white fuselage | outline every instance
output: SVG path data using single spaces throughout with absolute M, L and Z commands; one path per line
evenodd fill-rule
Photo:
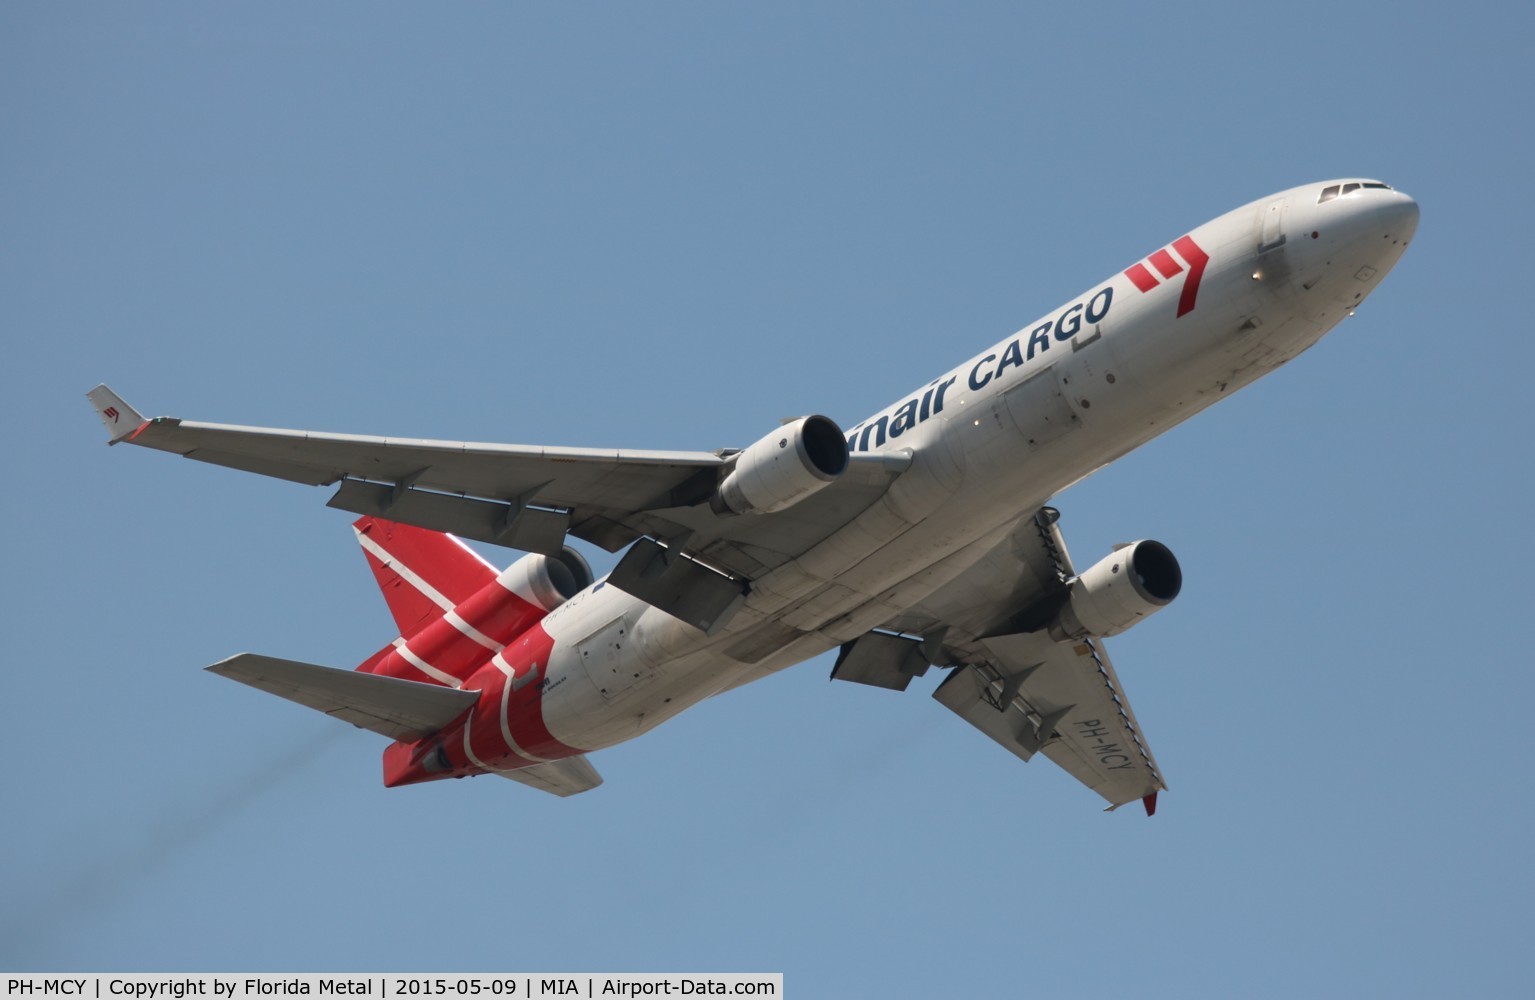
M 909 452 L 910 463 L 880 500 L 804 555 L 754 581 L 744 607 L 720 631 L 710 636 L 600 581 L 547 616 L 542 625 L 554 640 L 542 713 L 551 733 L 570 746 L 594 750 L 635 737 L 712 694 L 749 682 L 847 642 L 895 617 L 965 571 L 1053 495 L 1306 350 L 1349 313 L 1397 262 L 1416 226 L 1417 208 L 1411 198 L 1372 182 L 1328 182 L 1301 186 L 1251 203 L 1208 222 L 848 430 L 854 456 Z M 588 671 L 595 636 L 625 638 L 623 682 L 599 688 Z M 1325 187 L 1355 183 L 1349 195 L 1318 202 Z

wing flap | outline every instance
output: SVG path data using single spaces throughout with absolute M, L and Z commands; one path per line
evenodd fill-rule
M 991 680 L 976 667 L 966 666 L 954 670 L 934 692 L 933 697 L 1008 751 L 1025 761 L 1031 759 L 1036 749 L 1030 749 L 1029 736 L 1038 731 L 1018 705 L 1003 706 Z
M 345 480 L 327 506 L 467 538 L 555 556 L 562 550 L 570 514 L 408 488 L 400 491 L 391 486 L 355 480 Z
M 439 731 L 474 705 L 479 693 L 383 676 L 356 672 L 244 652 L 205 668 L 209 671 L 319 711 L 401 742 L 414 742 Z
M 961 666 L 934 693 L 935 698 L 1008 750 L 1026 761 L 1040 751 L 1115 807 L 1150 795 L 1166 787 L 1101 642 L 1093 640 L 1058 645 L 1043 633 L 1025 633 L 980 639 L 989 654 L 986 664 Z
M 958 665 L 933 694 L 938 701 L 1023 761 L 1040 752 L 1115 806 L 1152 795 L 1166 785 L 1103 643 L 1096 638 L 1058 645 L 1043 628 L 1063 599 L 1074 570 L 1053 508 L 1043 507 L 1002 535 L 965 570 L 912 607 L 884 622 L 882 628 L 911 635 L 942 636 L 932 661 Z
M 928 659 L 921 653 L 919 641 L 887 633 L 870 632 L 841 646 L 830 676 L 834 680 L 844 680 L 899 691 L 905 691 L 912 678 L 924 675 L 930 665 Z

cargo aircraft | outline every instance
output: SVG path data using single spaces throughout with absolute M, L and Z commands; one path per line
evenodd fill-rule
M 1041 752 L 1115 807 L 1139 799 L 1151 814 L 1165 781 L 1103 642 L 1164 608 L 1180 593 L 1181 568 L 1169 548 L 1149 539 L 1120 546 L 1079 572 L 1064 543 L 1050 497 L 1301 353 L 1357 308 L 1405 252 L 1420 214 L 1413 199 L 1376 180 L 1348 179 L 1302 185 L 1255 201 L 1195 228 L 847 430 L 820 414 L 786 422 L 747 447 L 709 452 L 555 448 L 331 434 L 144 417 L 104 384 L 88 393 L 114 444 L 125 442 L 300 483 L 337 487 L 328 505 L 362 515 L 355 530 L 400 633 L 353 672 L 244 652 L 207 669 L 389 737 L 382 764 L 386 786 L 491 773 L 562 796 L 601 784 L 585 754 L 637 737 L 704 699 L 835 649 L 831 678 L 900 691 L 934 665 L 948 672 L 932 696 L 1023 761 Z M 567 534 L 622 555 L 611 573 L 597 581 Z M 528 553 L 499 572 L 452 536 L 510 547 Z

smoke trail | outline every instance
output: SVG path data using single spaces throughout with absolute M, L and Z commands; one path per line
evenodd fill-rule
M 786 793 L 779 807 L 781 815 L 801 817 L 805 821 L 840 808 L 850 791 L 872 783 L 910 764 L 914 754 L 937 740 L 951 723 L 942 714 L 935 712 L 921 717 L 913 724 L 895 720 L 888 721 L 872 732 L 869 741 L 839 761 L 836 767 L 814 773 L 803 785 Z
M 138 831 L 113 829 L 115 837 L 96 858 L 72 868 L 66 876 L 52 885 L 46 897 L 30 906 L 23 904 L 7 915 L 0 937 L 8 951 L 27 939 L 36 944 L 73 933 L 72 920 L 111 903 L 135 884 L 169 866 L 189 848 L 219 830 L 294 775 L 317 754 L 346 735 L 344 728 L 330 725 L 278 757 L 267 759 L 254 771 L 243 776 L 232 776 L 228 782 L 182 807 L 174 804 L 154 811 L 154 825 Z

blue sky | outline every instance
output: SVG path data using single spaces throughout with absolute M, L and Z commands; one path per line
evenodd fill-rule
M 0 9 L 0 298 L 7 453 L 4 625 L 8 765 L 0 773 L 0 967 L 12 970 L 782 970 L 793 997 L 925 995 L 1437 996 L 1521 988 L 1531 910 L 1528 609 L 1531 351 L 1522 308 L 1530 265 L 1529 11 L 1516 4 L 1085 5 L 937 4 L 9 4 Z M 390 790 L 378 783 L 382 741 L 200 671 L 241 649 L 350 667 L 392 637 L 388 614 L 328 493 L 103 444 L 82 393 L 105 379 L 144 411 L 227 422 L 522 443 L 704 449 L 749 444 L 785 416 L 819 411 L 849 425 L 1195 225 L 1268 192 L 1339 174 L 1376 176 L 1416 196 L 1424 212 L 1414 248 L 1358 314 L 1303 358 L 1057 499 L 1079 562 L 1126 538 L 1158 537 L 1179 553 L 1187 583 L 1176 606 L 1110 646 L 1171 787 L 1156 818 L 1114 813 L 1043 759 L 1025 767 L 931 702 L 934 674 L 903 695 L 828 682 L 822 659 L 702 705 L 642 740 L 594 755 L 606 786 L 564 802 L 491 778 Z

